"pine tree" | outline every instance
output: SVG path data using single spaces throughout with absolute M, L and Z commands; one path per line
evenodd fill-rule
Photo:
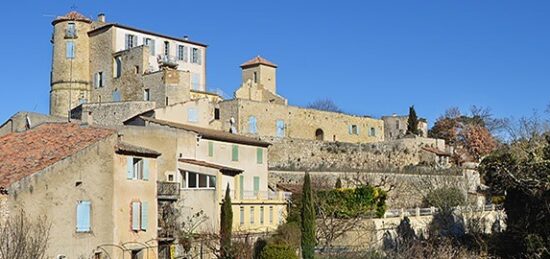
M 221 207 L 221 211 L 220 220 L 221 218 L 220 227 L 220 257 L 226 259 L 233 258 L 232 253 L 232 240 L 231 242 L 232 234 L 232 224 L 233 220 L 232 205 L 230 194 L 230 188 L 228 183 L 226 190 L 225 197 L 222 203 Z
M 301 230 L 302 234 L 301 237 L 302 259 L 314 259 L 314 251 L 316 243 L 315 230 L 315 220 L 316 218 L 313 201 L 313 196 L 311 186 L 311 182 L 309 174 L 307 171 L 304 178 L 302 199 L 301 220 Z
M 408 123 L 407 130 L 407 134 L 410 134 L 419 135 L 418 125 L 419 123 L 414 106 L 414 105 L 409 108 Z

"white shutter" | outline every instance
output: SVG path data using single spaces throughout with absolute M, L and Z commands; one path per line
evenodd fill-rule
M 140 231 L 140 219 L 139 217 L 141 213 L 140 202 L 132 202 L 132 213 L 131 211 L 132 219 L 131 217 L 132 223 L 132 230 L 138 231 L 139 229 Z

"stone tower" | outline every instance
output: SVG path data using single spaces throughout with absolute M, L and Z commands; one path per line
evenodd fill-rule
M 241 99 L 245 99 L 263 102 L 267 102 L 287 105 L 287 100 L 276 93 L 276 71 L 277 65 L 259 56 L 258 56 L 241 65 L 242 73 L 242 83 L 235 93 L 235 97 Z
M 72 11 L 63 16 L 59 16 L 52 22 L 53 28 L 53 35 L 52 40 L 53 48 L 51 78 L 50 105 L 50 114 L 58 116 L 67 117 L 71 109 L 88 100 L 90 93 L 89 56 L 89 38 L 87 32 L 90 30 L 92 21 L 78 12 Z

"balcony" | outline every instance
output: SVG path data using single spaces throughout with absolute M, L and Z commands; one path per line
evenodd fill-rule
M 173 56 L 167 55 L 160 55 L 157 57 L 157 61 L 159 65 L 159 67 L 167 67 L 176 69 L 178 66 L 177 58 Z
M 174 201 L 178 199 L 180 195 L 180 184 L 176 182 L 159 182 L 161 181 L 157 182 L 157 198 L 160 200 L 169 200 Z
M 250 191 L 243 191 L 242 194 L 242 199 L 240 200 L 264 200 L 277 201 L 281 201 L 286 200 L 286 196 L 284 192 L 261 191 L 258 192 Z

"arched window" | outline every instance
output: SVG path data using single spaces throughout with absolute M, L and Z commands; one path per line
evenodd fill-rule
M 250 116 L 248 120 L 249 132 L 249 133 L 254 134 L 258 133 L 257 132 L 257 126 L 256 117 L 254 116 Z
M 317 129 L 315 132 L 315 139 L 318 140 L 323 141 L 324 139 L 324 133 L 322 129 Z

